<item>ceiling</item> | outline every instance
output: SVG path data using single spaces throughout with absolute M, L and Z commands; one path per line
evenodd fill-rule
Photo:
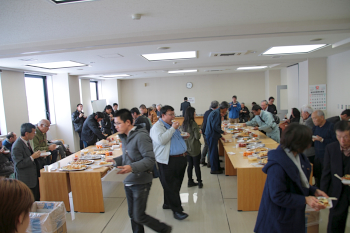
M 12 1 L 0 0 L 0 68 L 50 73 L 67 73 L 85 78 L 98 78 L 103 75 L 127 73 L 133 75 L 127 79 L 140 78 L 177 76 L 180 74 L 167 74 L 167 70 L 189 69 L 198 69 L 198 72 L 185 75 L 200 75 L 212 73 L 234 73 L 239 66 L 265 65 L 278 69 L 315 57 L 326 57 L 350 49 L 350 42 L 332 49 L 331 45 L 323 49 L 304 55 L 287 55 L 276 58 L 259 55 L 273 46 L 310 44 L 319 43 L 333 44 L 350 38 L 350 1 L 319 0 L 315 1 L 296 0 L 292 1 L 280 0 L 247 0 L 243 1 L 233 0 L 216 1 L 212 0 L 171 1 L 167 0 L 131 0 L 127 1 L 101 0 L 90 2 L 56 5 L 48 0 Z M 195 50 L 199 56 L 195 59 L 174 61 L 149 62 L 140 55 L 146 53 L 175 52 Z M 61 61 L 70 60 L 88 64 L 88 67 L 49 70 L 25 66 L 28 64 Z M 252 51 L 247 55 L 228 57 L 210 57 L 210 52 L 231 52 L 234 51 Z M 131 20 L 131 14 L 142 14 L 141 20 Z M 170 47 L 167 51 L 156 49 L 163 46 Z M 309 41 L 320 37 L 322 41 L 314 42 Z

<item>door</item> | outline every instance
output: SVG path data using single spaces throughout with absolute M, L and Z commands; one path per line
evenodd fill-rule
M 288 112 L 288 96 L 287 85 L 277 85 L 277 116 L 281 119 L 279 120 L 283 120 L 285 116 Z

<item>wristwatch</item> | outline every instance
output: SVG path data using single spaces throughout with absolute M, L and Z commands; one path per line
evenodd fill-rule
M 323 143 L 324 139 L 322 137 L 321 143 Z

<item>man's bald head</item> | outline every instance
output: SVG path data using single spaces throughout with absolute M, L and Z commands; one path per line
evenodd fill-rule
M 50 126 L 50 122 L 46 119 L 43 119 L 39 121 L 38 126 L 39 130 L 43 133 L 45 133 L 49 130 Z

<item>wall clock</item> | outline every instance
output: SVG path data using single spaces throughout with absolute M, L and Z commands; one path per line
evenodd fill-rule
M 190 89 L 194 86 L 193 85 L 191 82 L 188 82 L 186 85 L 187 88 Z

